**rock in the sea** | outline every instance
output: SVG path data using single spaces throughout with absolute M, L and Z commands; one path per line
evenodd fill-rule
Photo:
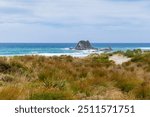
M 99 49 L 99 51 L 101 51 L 108 52 L 114 50 L 110 47 L 102 49 Z
M 92 47 L 91 43 L 87 40 L 87 41 L 82 40 L 80 41 L 79 41 L 75 48 L 77 50 L 83 50 L 94 49 L 96 48 Z

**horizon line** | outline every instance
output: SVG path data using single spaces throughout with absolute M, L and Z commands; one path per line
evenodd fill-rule
M 19 44 L 23 43 L 28 44 L 58 44 L 63 43 L 61 44 L 65 43 L 64 44 L 66 43 L 68 44 L 75 43 L 79 43 L 77 42 L 0 42 L 0 44 Z M 91 42 L 91 41 L 89 42 L 94 44 L 95 43 L 103 43 L 101 44 L 105 43 L 108 44 L 106 43 L 111 44 L 109 43 L 114 44 L 112 43 L 117 44 L 123 43 L 121 44 L 127 44 L 132 43 L 130 44 L 135 43 L 140 44 L 144 43 L 142 44 L 149 43 L 150 43 L 150 42 Z

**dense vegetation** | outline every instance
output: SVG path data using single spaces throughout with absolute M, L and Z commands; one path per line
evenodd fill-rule
M 99 55 L 95 54 L 84 58 L 74 58 L 70 56 L 50 57 L 36 56 L 0 57 L 0 99 L 27 99 L 38 100 L 42 99 L 47 100 L 52 99 L 56 100 L 61 99 L 112 99 L 150 99 L 150 52 L 143 52 L 140 50 L 135 50 L 133 51 L 129 50 L 125 52 L 117 52 L 109 54 L 103 54 Z M 113 54 L 122 54 L 132 58 L 131 61 L 124 63 L 121 65 L 116 65 L 113 61 L 109 61 L 109 57 Z

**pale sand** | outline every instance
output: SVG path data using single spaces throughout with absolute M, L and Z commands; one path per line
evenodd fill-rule
M 114 61 L 116 65 L 117 64 L 121 64 L 125 62 L 127 62 L 131 60 L 132 59 L 125 56 L 117 54 L 116 54 L 112 56 L 108 59 Z

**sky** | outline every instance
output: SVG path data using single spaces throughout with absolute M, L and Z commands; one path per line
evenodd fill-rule
M 0 42 L 12 42 L 43 43 L 60 43 L 65 42 L 63 43 L 77 42 L 80 40 L 90 40 L 91 42 L 106 43 L 150 43 L 150 0 L 0 0 Z

